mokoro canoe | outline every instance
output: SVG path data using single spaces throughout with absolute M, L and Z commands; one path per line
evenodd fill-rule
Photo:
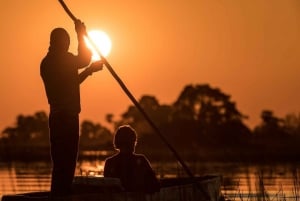
M 161 179 L 161 188 L 159 192 L 152 194 L 148 194 L 129 192 L 124 192 L 119 179 L 93 176 L 76 176 L 74 180 L 73 187 L 75 193 L 70 196 L 52 199 L 49 198 L 49 192 L 33 192 L 21 194 L 7 195 L 0 196 L 0 201 L 66 201 L 219 201 L 221 197 L 221 176 L 215 175 L 209 175 L 205 176 L 192 178 L 169 178 Z

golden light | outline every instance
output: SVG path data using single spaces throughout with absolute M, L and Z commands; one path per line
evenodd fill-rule
M 98 53 L 99 50 L 101 54 L 105 57 L 107 57 L 110 52 L 112 44 L 110 39 L 108 35 L 104 32 L 99 30 L 90 30 L 92 31 L 88 31 L 89 38 L 92 40 L 93 44 L 97 47 L 98 51 L 94 48 L 94 47 L 86 37 L 85 40 L 85 41 L 88 47 L 91 49 L 92 53 L 92 59 L 93 61 L 100 60 L 100 57 Z

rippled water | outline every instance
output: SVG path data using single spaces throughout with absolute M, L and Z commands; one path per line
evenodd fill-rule
M 51 169 L 50 164 L 43 162 L 33 162 L 29 163 L 19 162 L 0 162 L 0 194 L 4 194 L 19 193 L 31 191 L 42 191 L 49 190 L 49 185 L 51 177 L 50 178 Z
M 257 194 L 266 193 L 262 196 L 270 200 L 300 200 L 299 192 L 300 188 L 299 173 L 300 165 L 297 163 L 284 163 L 262 164 L 230 163 L 195 162 L 187 164 L 196 175 L 213 174 L 221 174 L 223 178 L 222 193 L 233 200 L 257 200 Z M 51 175 L 51 163 L 41 161 L 33 162 L 14 162 L 0 162 L 0 195 L 7 194 L 28 192 L 35 191 L 49 191 Z M 184 176 L 185 174 L 181 167 L 177 163 L 171 162 L 157 162 L 151 164 L 156 172 L 158 177 L 167 177 Z M 83 160 L 78 162 L 76 172 L 77 175 L 85 175 L 102 174 L 104 162 L 100 160 Z

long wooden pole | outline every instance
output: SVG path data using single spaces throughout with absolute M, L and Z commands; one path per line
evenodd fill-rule
M 148 122 L 150 125 L 169 149 L 171 150 L 175 157 L 190 177 L 194 178 L 193 174 L 185 163 L 181 158 L 175 149 L 171 145 L 160 131 L 158 128 L 144 110 L 132 94 L 128 89 L 124 83 L 120 78 L 106 59 L 101 53 L 99 50 L 87 34 L 86 35 L 86 36 L 89 41 L 93 46 L 99 55 L 102 61 L 115 79 L 119 84 L 126 94 L 134 104 Z M 59 0 L 60 3 L 70 18 L 74 21 L 78 20 L 77 19 L 72 13 L 63 0 Z

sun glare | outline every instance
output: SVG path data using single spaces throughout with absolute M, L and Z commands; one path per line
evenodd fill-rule
M 88 47 L 91 49 L 92 53 L 92 59 L 93 61 L 100 60 L 100 55 L 99 57 L 98 51 L 105 57 L 107 57 L 110 52 L 112 44 L 111 45 L 111 41 L 109 37 L 105 32 L 98 30 L 91 30 L 93 31 L 89 31 L 88 34 L 93 43 L 97 48 L 97 51 L 87 38 L 85 38 L 85 41 Z

